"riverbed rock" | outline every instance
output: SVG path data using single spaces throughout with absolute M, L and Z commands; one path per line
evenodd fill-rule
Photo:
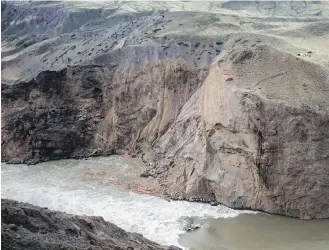
M 196 222 L 194 217 L 184 217 L 186 216 L 179 218 L 180 228 L 181 230 L 186 231 L 193 231 L 201 228 L 201 225 L 197 223 Z
M 213 206 L 218 206 L 220 204 L 217 202 L 210 202 L 210 205 Z
M 106 249 L 137 249 L 158 249 L 177 250 L 181 248 L 170 246 L 162 246 L 145 238 L 141 234 L 133 233 L 129 233 L 109 222 L 105 221 L 102 217 L 88 216 L 78 216 L 50 210 L 46 208 L 37 207 L 27 203 L 23 203 L 11 200 L 1 199 L 1 249 L 8 249 L 23 250 L 52 249 L 93 249 L 97 250 Z
M 151 176 L 152 176 L 149 170 L 147 170 L 143 171 L 141 174 L 140 172 L 140 177 L 147 178 Z

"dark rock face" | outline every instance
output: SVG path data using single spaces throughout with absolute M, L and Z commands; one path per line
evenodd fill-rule
M 30 108 L 14 114 L 10 117 L 7 125 L 11 132 L 14 131 L 13 138 L 26 140 L 27 146 L 31 150 L 27 156 L 28 158 L 30 155 L 29 164 L 38 161 L 44 161 L 52 159 L 66 158 L 71 156 L 75 149 L 84 146 L 85 137 L 83 133 L 83 128 L 85 124 L 76 122 L 76 111 L 70 107 L 61 107 L 57 107 L 42 109 L 37 109 L 33 110 Z
M 161 249 L 170 249 L 174 250 L 179 248 L 171 246 L 169 247 L 161 246 L 145 238 L 141 235 L 136 233 L 128 233 L 113 224 L 106 221 L 101 217 L 76 216 L 39 207 L 24 203 L 2 199 L 1 202 L 1 249 L 21 250 L 56 249 L 66 250 L 70 249 L 92 249 L 96 250 L 107 249 L 125 250 L 132 249 L 148 249 L 152 250 Z
M 77 68 L 76 71 L 81 71 L 78 78 L 72 79 L 68 79 L 68 77 L 74 77 L 75 71 L 68 73 L 66 69 L 58 72 L 44 71 L 34 80 L 27 83 L 23 82 L 15 85 L 2 85 L 2 115 L 3 119 L 2 126 L 2 144 L 4 147 L 2 154 L 2 160 L 6 160 L 13 163 L 18 163 L 23 162 L 31 164 L 48 160 L 95 155 L 99 152 L 95 149 L 89 150 L 88 146 L 97 121 L 97 116 L 101 116 L 102 110 L 102 91 L 101 87 L 102 81 L 97 78 L 97 72 L 102 70 L 102 68 L 95 66 Z
M 143 146 L 147 147 L 166 131 L 177 115 L 184 104 L 197 88 L 202 81 L 204 74 L 195 71 L 187 66 L 185 61 L 169 61 L 149 65 L 144 68 L 130 70 L 121 72 L 105 66 L 81 66 L 71 67 L 57 72 L 47 71 L 40 73 L 37 78 L 29 82 L 23 82 L 12 85 L 2 85 L 2 160 L 14 163 L 21 163 L 34 164 L 38 162 L 72 157 L 76 158 L 110 154 L 117 150 L 123 149 L 140 153 Z

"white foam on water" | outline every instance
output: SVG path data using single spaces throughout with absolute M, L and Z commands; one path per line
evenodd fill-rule
M 2 175 L 1 192 L 2 198 L 6 198 L 29 203 L 51 209 L 65 212 L 71 214 L 101 216 L 106 220 L 128 231 L 141 233 L 146 237 L 161 244 L 179 246 L 178 241 L 179 234 L 184 233 L 182 230 L 182 217 L 215 218 L 225 218 L 237 216 L 248 211 L 237 211 L 220 205 L 215 207 L 208 204 L 194 203 L 183 201 L 168 201 L 154 196 L 138 194 L 119 189 L 113 186 L 103 186 L 88 182 L 83 179 L 84 171 L 88 168 L 106 164 L 115 172 L 117 167 L 127 167 L 125 162 L 119 157 L 101 157 L 90 160 L 66 160 L 44 163 L 34 166 L 2 164 Z

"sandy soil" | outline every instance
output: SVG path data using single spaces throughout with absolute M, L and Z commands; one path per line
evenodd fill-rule
M 98 165 L 96 169 L 95 166 L 90 167 L 84 174 L 84 177 L 87 182 L 92 182 L 101 185 L 105 186 L 114 185 L 118 187 L 138 193 L 154 195 L 162 198 L 166 198 L 161 187 L 156 179 L 152 177 L 145 178 L 141 178 L 140 175 L 146 169 L 145 165 L 141 160 L 137 158 L 133 158 L 127 154 L 122 155 L 122 161 L 126 163 L 124 168 L 110 168 L 106 165 Z

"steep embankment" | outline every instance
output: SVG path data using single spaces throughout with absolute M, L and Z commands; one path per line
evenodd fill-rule
M 247 41 L 239 40 L 231 45 L 215 60 L 203 85 L 184 106 L 177 120 L 152 148 L 152 152 L 146 160 L 153 161 L 155 169 L 166 166 L 162 179 L 166 179 L 169 195 L 176 197 L 210 200 L 216 200 L 231 207 L 259 209 L 264 211 L 304 218 L 325 218 L 329 216 L 329 131 L 329 71 L 326 69 L 268 47 L 251 44 Z M 157 176 L 157 171 L 152 172 Z
M 133 233 L 128 233 L 111 223 L 107 222 L 101 217 L 78 216 L 66 214 L 67 213 L 53 211 L 46 208 L 37 207 L 27 203 L 22 203 L 10 200 L 1 199 L 1 247 L 4 249 L 20 249 L 24 250 L 29 249 L 33 250 L 40 249 L 93 249 L 97 250 L 106 249 L 114 249 L 118 250 L 129 249 L 163 249 L 173 249 L 180 249 L 172 246 L 168 247 L 161 246 L 145 238 L 141 234 Z
M 66 69 L 56 72 L 43 72 L 34 80 L 13 85 L 2 85 L 2 160 L 18 163 L 20 162 L 33 163 L 49 160 L 72 157 L 84 157 L 94 155 L 113 153 L 117 150 L 126 148 L 140 153 L 142 148 L 150 145 L 165 132 L 178 115 L 181 108 L 199 86 L 205 76 L 203 72 L 196 71 L 184 61 L 176 60 L 174 61 L 157 62 L 139 69 L 132 69 L 128 71 L 114 72 L 106 67 L 98 66 L 79 66 Z

